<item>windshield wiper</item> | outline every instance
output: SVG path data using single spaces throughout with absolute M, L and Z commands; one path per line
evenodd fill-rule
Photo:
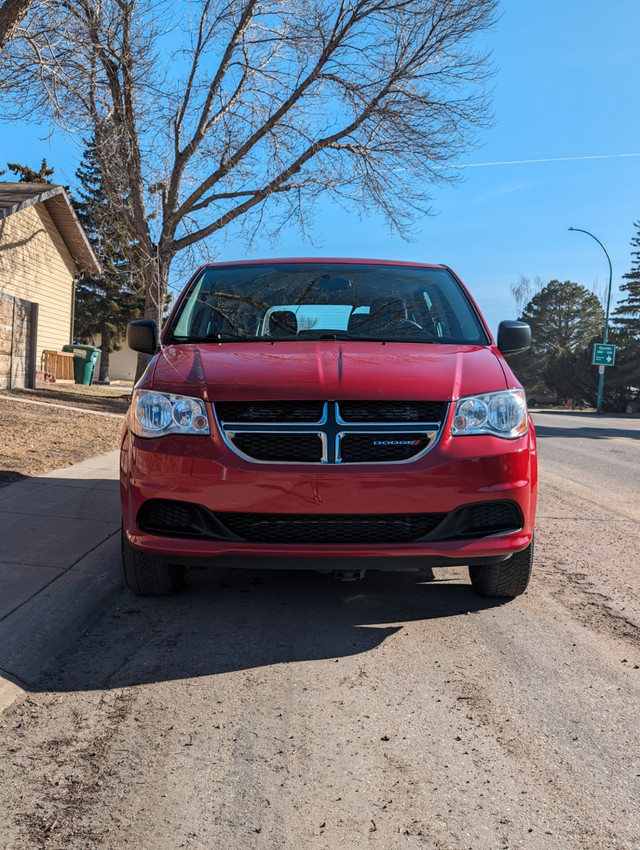
M 343 340 L 348 340 L 368 342 L 378 342 L 383 344 L 392 343 L 399 343 L 407 341 L 426 343 L 432 343 L 438 341 L 431 336 L 425 337 L 421 332 L 411 333 L 404 333 L 400 336 L 393 335 L 385 336 L 370 336 L 355 334 L 344 331 L 336 331 L 318 335 L 315 339 L 336 341 Z
M 208 342 L 239 341 L 263 341 L 271 339 L 263 336 L 257 337 L 249 336 L 228 332 L 217 332 L 201 336 L 186 336 L 172 335 L 171 341 L 189 344 Z
M 400 336 L 371 336 L 361 335 L 339 330 L 334 331 L 308 330 L 303 330 L 295 334 L 279 337 L 275 337 L 267 335 L 249 336 L 226 332 L 213 333 L 202 336 L 188 336 L 172 335 L 170 342 L 186 344 L 194 344 L 210 342 L 242 341 L 247 342 L 271 342 L 312 340 L 327 341 L 338 341 L 342 340 L 368 342 L 376 342 L 382 344 L 408 342 L 433 343 L 444 341 L 437 338 L 426 336 L 419 332 L 413 333 L 405 333 Z

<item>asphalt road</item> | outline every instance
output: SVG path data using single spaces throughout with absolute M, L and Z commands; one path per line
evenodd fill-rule
M 419 584 L 414 577 L 370 574 L 360 583 L 342 584 L 315 573 L 195 573 L 188 591 L 172 599 L 135 599 L 123 590 L 113 605 L 24 699 L 0 717 L 0 837 L 7 850 L 106 848 L 228 850 L 407 848 L 449 850 L 638 848 L 640 844 L 640 594 L 637 577 L 639 535 L 636 479 L 640 452 L 639 421 L 536 411 L 542 477 L 534 575 L 527 594 L 503 605 L 474 596 L 464 570 L 438 570 L 435 583 Z
M 599 493 L 600 503 L 606 508 L 615 498 L 617 510 L 622 507 L 640 520 L 640 487 L 638 462 L 640 455 L 640 419 L 597 416 L 590 413 L 549 411 L 532 413 L 540 445 L 541 470 Z

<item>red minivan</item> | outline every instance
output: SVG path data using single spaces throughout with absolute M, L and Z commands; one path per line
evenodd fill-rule
M 134 390 L 123 433 L 121 458 L 122 546 L 126 583 L 136 595 L 168 594 L 181 587 L 186 566 L 330 570 L 356 577 L 366 570 L 419 570 L 467 564 L 473 589 L 484 596 L 513 597 L 525 592 L 531 574 L 537 485 L 536 441 L 523 390 L 502 355 L 525 350 L 531 341 L 529 325 L 512 321 L 501 322 L 496 343 L 470 294 L 447 266 L 375 260 L 284 259 L 207 264 L 197 271 L 178 300 L 160 338 L 154 321 L 143 318 L 128 326 L 129 347 L 154 356 Z

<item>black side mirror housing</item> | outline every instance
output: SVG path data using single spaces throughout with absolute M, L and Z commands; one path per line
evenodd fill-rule
M 528 324 L 520 321 L 507 320 L 501 322 L 498 329 L 497 347 L 503 355 L 519 353 L 528 349 L 531 344 L 531 329 Z
M 152 319 L 139 319 L 128 324 L 127 331 L 127 344 L 132 350 L 147 354 L 154 354 L 158 346 L 158 327 L 156 321 Z

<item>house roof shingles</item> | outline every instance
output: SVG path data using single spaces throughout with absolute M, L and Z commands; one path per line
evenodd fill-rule
M 79 271 L 98 276 L 101 271 L 99 263 L 67 197 L 64 187 L 59 185 L 45 184 L 0 182 L 0 220 L 36 204 L 43 203 L 51 217 Z

